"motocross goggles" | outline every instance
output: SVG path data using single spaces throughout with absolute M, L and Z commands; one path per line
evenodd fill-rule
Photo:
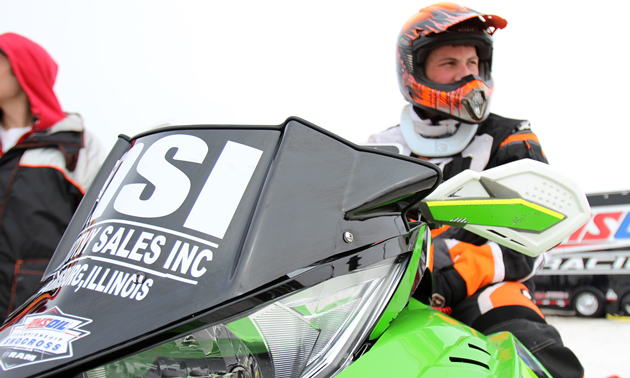
M 409 258 L 392 258 L 332 279 L 291 294 L 279 300 L 262 306 L 247 314 L 207 327 L 175 340 L 83 373 L 84 378 L 107 377 L 223 377 L 227 378 L 248 377 L 313 377 L 330 376 L 349 365 L 378 320 L 397 287 L 409 263 Z

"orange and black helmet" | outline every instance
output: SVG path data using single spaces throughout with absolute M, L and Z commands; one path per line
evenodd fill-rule
M 508 22 L 499 16 L 483 14 L 453 3 L 438 3 L 422 9 L 406 22 L 399 36 L 396 61 L 399 87 L 406 100 L 415 106 L 465 123 L 479 123 L 486 119 L 489 113 L 489 103 L 494 89 L 491 75 L 493 34 L 496 30 L 505 28 Z M 479 76 L 470 75 L 453 84 L 439 84 L 429 81 L 425 74 L 424 64 L 430 51 L 442 45 L 470 45 L 475 46 L 479 60 Z

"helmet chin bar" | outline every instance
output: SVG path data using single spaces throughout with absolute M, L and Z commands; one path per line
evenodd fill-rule
M 460 123 L 455 134 L 444 138 L 426 138 L 415 131 L 412 115 L 413 109 L 412 105 L 408 104 L 402 109 L 400 124 L 402 135 L 411 151 L 417 155 L 423 157 L 446 157 L 462 152 L 474 137 L 478 128 L 478 124 L 472 124 Z
M 422 109 L 440 114 L 447 118 L 453 119 L 465 123 L 481 123 L 488 117 L 493 89 L 493 80 L 486 82 L 481 77 L 474 75 L 469 75 L 454 83 L 446 84 L 439 84 L 425 80 L 418 81 L 414 76 L 405 71 L 399 77 L 399 86 L 403 88 L 402 94 L 408 102 Z

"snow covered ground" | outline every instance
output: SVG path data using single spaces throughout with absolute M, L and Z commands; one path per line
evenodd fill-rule
M 570 316 L 546 315 L 547 321 L 558 329 L 566 346 L 573 350 L 582 363 L 585 369 L 585 378 L 607 378 L 615 375 L 621 378 L 630 378 L 630 319 L 626 318 L 616 319 L 587 319 Z

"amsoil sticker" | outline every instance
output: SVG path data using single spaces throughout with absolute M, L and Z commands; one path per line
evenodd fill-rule
M 0 366 L 4 371 L 24 366 L 42 362 L 73 357 L 72 342 L 90 334 L 90 332 L 80 328 L 93 321 L 92 320 L 76 316 L 64 314 L 59 308 L 55 307 L 45 312 L 23 316 L 21 320 L 10 328 L 10 334 L 0 341 Z
M 630 205 L 615 205 L 613 206 L 596 206 L 591 208 L 592 212 L 590 220 L 561 244 L 554 249 L 554 253 L 568 253 L 619 248 L 626 248 L 630 246 Z

